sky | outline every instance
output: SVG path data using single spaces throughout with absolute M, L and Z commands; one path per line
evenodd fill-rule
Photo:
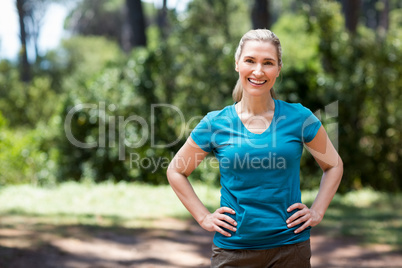
M 17 12 L 15 4 L 15 0 L 1 0 L 0 5 L 0 59 L 5 58 L 12 60 L 16 60 L 20 48 L 19 33 L 19 25 Z M 43 20 L 43 24 L 38 42 L 39 44 L 39 52 L 42 53 L 50 49 L 57 47 L 62 37 L 66 34 L 63 28 L 64 20 L 67 15 L 68 10 L 60 4 L 54 3 L 50 4 Z M 32 47 L 28 52 L 28 55 L 34 55 Z
M 0 0 L 0 59 L 5 58 L 11 60 L 16 60 L 20 48 L 19 33 L 19 25 L 17 11 L 15 5 L 15 0 Z M 68 13 L 67 7 L 53 2 L 48 8 L 43 20 L 43 24 L 38 41 L 39 53 L 42 54 L 50 49 L 56 48 L 59 44 L 61 39 L 67 35 L 63 28 L 64 20 Z M 169 8 L 176 8 L 178 12 L 184 11 L 187 4 L 190 0 L 168 0 L 167 3 Z M 153 2 L 157 8 L 161 6 L 162 0 L 142 0 L 148 2 Z M 28 56 L 31 55 L 30 60 L 34 53 L 32 47 L 28 49 Z

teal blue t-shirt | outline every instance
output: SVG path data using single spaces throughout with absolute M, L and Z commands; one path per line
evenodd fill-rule
M 300 162 L 304 142 L 310 142 L 315 136 L 322 123 L 311 111 L 300 104 L 293 104 L 275 99 L 275 110 L 273 119 L 269 127 L 262 134 L 256 134 L 249 131 L 243 124 L 235 110 L 234 104 L 226 107 L 219 111 L 214 111 L 207 114 L 190 134 L 192 138 L 200 148 L 207 152 L 213 151 L 219 162 L 221 190 L 221 206 L 226 206 L 235 210 L 235 215 L 228 214 L 238 222 L 236 232 L 229 231 L 233 236 L 227 237 L 215 232 L 214 243 L 219 247 L 229 249 L 267 249 L 305 241 L 311 236 L 309 228 L 298 234 L 293 233 L 297 227 L 287 228 L 286 221 L 297 210 L 288 213 L 287 208 L 294 203 L 301 202 L 300 179 Z

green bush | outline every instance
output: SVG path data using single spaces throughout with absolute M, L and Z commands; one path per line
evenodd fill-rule
M 325 4 L 315 1 L 306 17 L 309 24 L 311 33 L 318 34 L 320 39 L 319 52 L 322 68 L 318 76 L 317 83 L 324 94 L 326 102 L 339 101 L 339 151 L 345 164 L 344 177 L 340 187 L 342 192 L 369 186 L 377 190 L 397 191 L 402 189 L 402 170 L 398 161 L 402 155 L 401 130 L 402 114 L 397 109 L 402 105 L 400 90 L 402 84 L 401 66 L 396 59 L 402 57 L 402 46 L 399 40 L 401 33 L 401 27 L 391 28 L 387 36 L 381 30 L 375 31 L 360 26 L 356 34 L 351 34 L 346 31 L 340 11 L 340 6 L 336 3 Z M 396 25 L 396 18 L 401 17 L 402 10 L 395 10 L 391 17 L 390 25 Z
M 87 79 L 85 83 L 79 87 L 70 90 L 62 110 L 58 146 L 60 152 L 59 165 L 60 172 L 59 176 L 61 180 L 72 179 L 78 181 L 86 177 L 96 182 L 108 180 L 115 181 L 127 180 L 145 181 L 151 183 L 162 183 L 165 179 L 164 172 L 154 166 L 144 162 L 142 164 L 131 161 L 133 159 L 158 159 L 164 156 L 167 160 L 168 152 L 152 148 L 150 144 L 150 121 L 151 105 L 155 99 L 147 100 L 147 96 L 154 98 L 152 92 L 154 83 L 149 73 L 149 62 L 151 55 L 145 50 L 140 50 L 135 53 L 124 63 L 111 64 L 92 78 Z
M 19 71 L 12 64 L 4 60 L 0 62 L 0 110 L 7 119 L 11 127 L 17 127 L 22 126 L 34 128 L 39 122 L 47 122 L 56 112 L 58 108 L 57 104 L 62 96 L 57 94 L 55 89 L 52 88 L 53 78 L 47 74 L 42 74 L 34 77 L 32 81 L 28 83 L 21 82 L 19 78 Z
M 0 171 L 0 185 L 29 183 L 34 184 L 47 184 L 55 182 L 55 152 L 49 148 L 46 150 L 42 150 L 44 144 L 46 144 L 44 136 L 44 129 L 36 129 L 32 130 L 26 129 L 10 129 L 7 121 L 0 112 Z
M 221 108 L 223 103 L 231 103 L 231 89 L 237 78 L 235 74 L 233 55 L 234 43 L 229 40 L 230 34 L 221 35 L 226 30 L 214 27 L 218 21 L 225 19 L 228 15 L 220 4 L 210 2 L 207 7 L 217 13 L 212 18 L 205 18 L 204 29 L 213 29 L 213 32 L 203 30 L 194 37 L 192 28 L 200 26 L 194 17 L 199 15 L 198 8 L 204 8 L 197 3 L 191 9 L 191 15 L 181 27 L 176 27 L 167 40 L 153 40 L 149 49 L 137 49 L 125 60 L 109 61 L 96 75 L 88 76 L 79 82 L 65 84 L 70 89 L 60 117 L 64 120 L 72 108 L 79 104 L 92 104 L 94 109 L 82 109 L 73 115 L 70 127 L 73 135 L 77 140 L 85 142 L 99 142 L 94 148 L 79 148 L 69 141 L 64 131 L 64 121 L 59 127 L 61 131 L 58 142 L 60 153 L 59 165 L 61 179 L 81 180 L 85 177 L 84 173 L 95 181 L 113 180 L 142 181 L 157 184 L 167 182 L 165 174 L 166 168 L 174 153 L 180 148 L 189 132 L 187 122 L 195 116 L 199 117 L 214 109 Z M 128 123 L 122 134 L 118 125 L 119 118 L 127 119 L 131 116 L 140 116 L 147 125 L 146 129 L 137 123 Z M 130 148 L 122 143 L 119 137 L 124 141 L 134 143 L 144 135 L 143 131 L 149 135 L 145 143 L 137 148 Z M 174 105 L 174 108 L 165 106 L 152 109 L 153 105 Z M 133 156 L 141 162 L 131 162 Z M 150 33 L 155 34 L 155 29 L 150 28 Z M 158 162 L 157 166 L 146 161 Z M 200 56 L 195 57 L 194 50 Z M 174 142 L 173 146 L 164 146 Z M 99 141 L 104 142 L 100 148 Z M 102 129 L 98 128 L 102 121 Z M 201 177 L 199 173 L 193 177 Z M 195 37 L 200 42 L 194 42 Z M 209 181 L 212 175 L 207 175 Z M 158 34 L 153 37 L 159 39 Z M 214 172 L 216 178 L 218 173 Z M 111 122 L 110 118 L 116 121 Z

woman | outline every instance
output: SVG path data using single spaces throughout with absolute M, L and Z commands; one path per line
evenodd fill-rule
M 320 223 L 328 206 L 335 194 L 341 180 L 343 169 L 342 162 L 320 122 L 308 109 L 299 104 L 291 104 L 275 99 L 273 87 L 282 67 L 282 54 L 280 42 L 277 36 L 269 30 L 258 29 L 247 32 L 241 39 L 235 55 L 236 70 L 239 74 L 239 79 L 233 93 L 235 103 L 221 110 L 208 113 L 192 132 L 189 138 L 170 163 L 167 173 L 169 183 L 182 202 L 202 228 L 215 233 L 212 249 L 212 267 L 310 267 L 310 228 Z M 219 161 L 221 177 L 221 207 L 211 213 L 198 198 L 187 178 L 204 158 L 212 150 Z M 300 181 L 300 160 L 304 144 L 310 151 L 323 171 L 320 189 L 312 206 L 309 208 L 301 202 Z

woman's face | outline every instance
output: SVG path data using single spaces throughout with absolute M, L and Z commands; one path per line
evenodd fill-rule
M 274 45 L 267 41 L 247 41 L 244 45 L 239 59 L 236 63 L 236 71 L 239 72 L 239 76 L 244 89 L 243 94 L 249 94 L 253 96 L 262 96 L 270 93 L 270 90 L 273 86 L 276 79 L 279 75 L 281 68 L 278 64 L 277 51 Z

